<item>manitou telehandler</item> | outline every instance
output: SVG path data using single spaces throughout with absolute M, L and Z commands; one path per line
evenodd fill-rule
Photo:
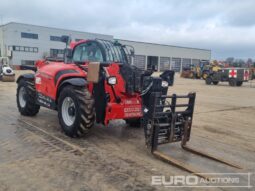
M 64 132 L 71 137 L 78 137 L 84 135 L 92 128 L 95 121 L 102 124 L 107 125 L 110 120 L 119 119 L 123 119 L 129 122 L 135 122 L 144 128 L 146 143 L 148 147 L 154 155 L 190 172 L 197 172 L 183 164 L 178 163 L 157 150 L 157 146 L 160 144 L 182 141 L 182 147 L 188 150 L 215 160 L 220 160 L 204 154 L 186 146 L 186 142 L 189 141 L 191 129 L 196 93 L 190 93 L 187 95 L 167 95 L 168 90 L 168 86 L 172 85 L 174 80 L 174 71 L 166 71 L 158 77 L 151 77 L 152 72 L 140 70 L 135 66 L 129 63 L 133 60 L 134 51 L 132 47 L 123 45 L 117 42 L 113 42 L 105 40 L 95 39 L 97 40 L 84 40 L 74 43 L 70 43 L 65 50 L 64 60 L 50 58 L 37 61 L 35 67 L 26 67 L 35 71 L 35 74 L 27 74 L 20 76 L 17 80 L 17 104 L 20 114 L 27 116 L 34 116 L 39 112 L 40 106 L 46 107 L 58 111 L 59 122 Z M 63 37 L 63 42 L 69 42 L 68 37 Z M 186 100 L 186 103 L 182 102 L 178 103 L 179 100 Z

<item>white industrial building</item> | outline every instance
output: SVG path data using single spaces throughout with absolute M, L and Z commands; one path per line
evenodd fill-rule
M 96 38 L 110 40 L 114 40 L 113 35 L 108 35 L 61 29 L 20 23 L 11 22 L 4 25 L 0 26 L 0 56 L 11 56 L 10 62 L 14 65 L 24 65 L 33 64 L 37 60 L 49 56 L 53 57 L 63 54 L 63 49 L 65 48 L 65 44 L 60 41 L 60 37 L 63 35 L 71 36 L 72 40 L 89 39 L 94 39 Z M 155 65 L 158 70 L 172 69 L 179 72 L 183 67 L 187 67 L 191 64 L 198 64 L 202 60 L 211 60 L 211 52 L 210 50 L 194 48 L 166 45 L 132 41 L 119 39 L 115 39 L 122 43 L 133 46 L 135 50 L 134 64 L 143 69 L 147 69 Z

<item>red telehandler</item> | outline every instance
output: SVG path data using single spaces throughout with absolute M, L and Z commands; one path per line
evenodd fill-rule
M 17 104 L 20 114 L 27 116 L 34 116 L 39 112 L 40 106 L 46 107 L 57 111 L 60 124 L 65 134 L 71 137 L 79 137 L 85 134 L 92 128 L 95 121 L 102 124 L 107 125 L 110 120 L 119 119 L 123 119 L 132 124 L 138 124 L 144 129 L 146 144 L 153 154 L 158 157 L 187 171 L 198 173 L 194 169 L 167 156 L 157 150 L 157 145 L 181 141 L 183 148 L 194 153 L 234 166 L 224 161 L 190 148 L 186 144 L 190 137 L 195 100 L 196 93 L 190 93 L 187 95 L 167 95 L 168 90 L 168 86 L 172 85 L 174 80 L 174 71 L 166 71 L 158 77 L 152 77 L 150 71 L 144 71 L 131 64 L 134 53 L 133 47 L 123 45 L 116 41 L 114 42 L 100 39 L 92 40 L 84 40 L 77 42 L 70 42 L 69 38 L 65 36 L 62 39 L 67 45 L 63 59 L 55 59 L 49 58 L 37 61 L 35 67 L 25 66 L 22 68 L 35 70 L 35 74 L 29 74 L 21 75 L 17 80 Z M 186 100 L 186 103 L 177 103 L 178 100 Z

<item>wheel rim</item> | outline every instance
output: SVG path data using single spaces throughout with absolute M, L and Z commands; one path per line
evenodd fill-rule
M 26 92 L 24 87 L 21 87 L 19 90 L 19 102 L 21 107 L 24 108 L 26 104 L 26 99 L 25 98 Z
M 73 99 L 70 97 L 66 97 L 63 101 L 62 107 L 61 111 L 62 109 L 62 118 L 64 122 L 67 126 L 70 126 L 74 124 L 75 118 L 75 105 Z

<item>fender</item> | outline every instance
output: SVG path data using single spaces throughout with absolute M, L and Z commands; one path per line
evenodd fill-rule
M 30 80 L 31 81 L 32 80 L 33 82 L 35 77 L 34 74 L 22 74 L 24 75 L 20 75 L 17 80 L 16 83 L 20 83 L 18 82 L 22 79 Z
M 62 88 L 60 87 L 66 84 L 68 84 L 81 87 L 83 86 L 83 87 L 87 85 L 88 84 L 86 80 L 83 78 L 77 77 L 79 78 L 73 78 L 65 79 L 60 83 L 59 88 Z
M 88 82 L 83 78 L 78 77 L 76 78 L 71 78 L 65 79 L 61 82 L 60 83 L 60 84 L 57 89 L 57 95 L 56 97 L 57 99 L 62 88 L 66 86 L 67 85 L 71 85 L 80 87 L 84 87 L 88 85 Z

